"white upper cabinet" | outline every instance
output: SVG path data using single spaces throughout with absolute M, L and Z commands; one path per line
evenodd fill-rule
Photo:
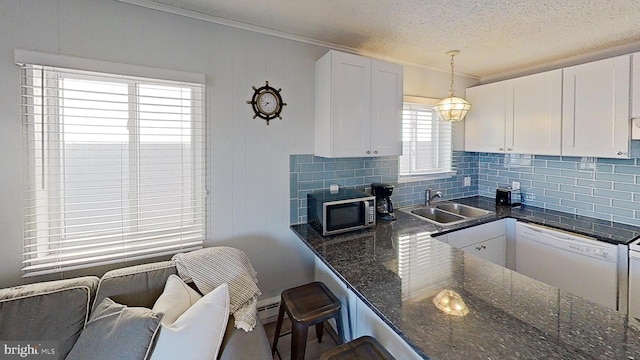
M 561 95 L 562 87 L 562 70 L 555 70 L 510 80 L 508 86 L 509 96 L 512 100 L 511 113 L 507 113 L 507 128 L 506 149 L 511 148 L 514 153 L 524 154 L 561 155 L 562 99 Z
M 467 151 L 554 155 L 560 155 L 561 148 L 562 82 L 562 70 L 556 70 L 475 87 L 467 89 L 466 96 L 472 107 L 465 122 L 465 147 Z
M 495 83 L 473 87 L 466 90 L 466 96 L 467 100 L 472 106 L 464 122 L 465 126 L 465 151 L 490 152 L 505 152 L 506 102 L 506 82 L 497 82 Z
M 315 155 L 329 158 L 380 156 L 400 156 L 402 149 L 401 128 L 402 124 L 403 66 L 331 50 L 316 62 L 315 73 L 315 99 Z
M 631 54 L 575 66 L 564 69 L 563 86 L 563 111 L 562 154 L 574 156 L 628 158 L 630 142 L 630 68 Z
M 632 55 L 632 72 L 631 76 L 632 80 L 631 85 L 631 117 L 632 139 L 636 140 L 640 139 L 640 53 L 636 53 Z

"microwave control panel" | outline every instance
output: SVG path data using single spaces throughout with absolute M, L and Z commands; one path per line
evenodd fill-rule
M 368 211 L 369 211 L 368 217 L 369 215 L 369 219 L 368 223 L 370 224 L 374 224 L 376 219 L 376 209 L 375 200 L 369 200 L 369 207 Z

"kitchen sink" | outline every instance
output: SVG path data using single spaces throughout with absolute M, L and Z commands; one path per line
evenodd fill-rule
M 465 217 L 471 218 L 475 218 L 483 216 L 493 212 L 482 209 L 477 208 L 470 206 L 457 203 L 446 203 L 444 204 L 437 204 L 434 206 L 438 209 L 442 210 Z
M 476 219 L 493 213 L 493 212 L 467 205 L 447 201 L 445 202 L 438 202 L 434 203 L 429 206 L 420 206 L 416 208 L 410 208 L 403 211 L 408 212 L 410 213 L 436 225 L 445 226 L 457 224 L 475 220 Z
M 446 211 L 441 210 L 437 208 L 429 207 L 424 207 L 414 210 L 410 212 L 414 214 L 441 224 L 446 224 L 459 221 L 467 219 L 465 217 L 453 214 Z

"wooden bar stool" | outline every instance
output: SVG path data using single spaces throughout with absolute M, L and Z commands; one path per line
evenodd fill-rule
M 345 344 L 339 346 L 322 354 L 320 360 L 391 360 L 395 359 L 375 338 L 368 336 L 363 336 Z
M 277 350 L 277 346 L 285 311 L 291 321 L 292 327 L 291 356 L 292 360 L 304 359 L 308 329 L 309 326 L 315 325 L 318 338 L 318 343 L 322 341 L 324 321 L 334 318 L 337 324 L 340 343 L 342 343 L 344 336 L 343 326 L 341 312 L 341 304 L 339 300 L 322 282 L 315 282 L 285 290 L 281 294 L 281 301 L 272 349 L 272 356 Z

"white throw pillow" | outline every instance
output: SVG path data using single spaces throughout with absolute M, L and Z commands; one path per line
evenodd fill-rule
M 157 342 L 151 356 L 151 360 L 173 360 L 178 359 L 201 360 L 216 360 L 224 335 L 229 315 L 229 295 L 227 283 L 221 285 L 198 301 L 188 309 L 171 325 L 162 324 Z
M 152 309 L 156 313 L 163 313 L 162 324 L 169 325 L 174 323 L 178 318 L 181 315 L 202 297 L 201 295 L 189 286 L 178 276 L 174 275 L 170 275 L 167 280 L 165 286 L 164 291 L 156 301 Z

